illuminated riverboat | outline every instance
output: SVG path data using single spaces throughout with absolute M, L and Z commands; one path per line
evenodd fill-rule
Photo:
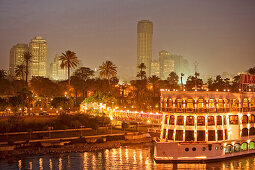
M 224 90 L 223 92 L 215 91 L 172 91 L 164 89 L 161 89 L 161 110 L 163 114 L 162 119 L 160 139 L 155 142 L 154 151 L 154 158 L 156 162 L 204 162 L 228 158 L 255 153 L 255 92 L 247 92 L 233 93 L 228 90 Z

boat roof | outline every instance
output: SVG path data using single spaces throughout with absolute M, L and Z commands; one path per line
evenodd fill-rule
M 224 92 L 220 91 L 171 91 L 167 89 L 161 89 L 161 98 L 181 99 L 203 99 L 207 100 L 212 99 L 240 99 L 241 97 L 244 98 L 255 98 L 255 92 L 249 92 L 235 93 L 227 91 Z

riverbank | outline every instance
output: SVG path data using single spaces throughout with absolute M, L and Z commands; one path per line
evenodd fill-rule
M 12 151 L 8 151 L 0 152 L 0 159 L 11 159 L 15 157 L 29 156 L 36 155 L 40 155 L 57 154 L 61 153 L 80 152 L 89 152 L 101 150 L 105 149 L 118 148 L 121 146 L 132 145 L 152 142 L 152 138 L 142 138 L 140 139 L 120 140 L 113 141 L 109 141 L 102 143 L 81 143 L 66 145 L 58 147 L 30 147 L 26 148 L 16 149 Z

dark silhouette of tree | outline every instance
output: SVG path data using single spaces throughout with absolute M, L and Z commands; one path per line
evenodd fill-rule
M 60 65 L 62 69 L 67 68 L 68 70 L 68 84 L 70 87 L 70 70 L 75 68 L 79 65 L 79 61 L 77 57 L 75 52 L 68 50 L 69 51 L 65 51 L 65 53 L 62 53 L 62 57 L 61 55 L 59 59 L 61 61 L 61 65 Z
M 15 69 L 15 76 L 21 79 L 22 80 L 24 80 L 24 76 L 26 71 L 26 66 L 23 64 L 19 64 L 21 65 L 17 65 Z
M 154 98 L 157 90 L 158 93 L 159 91 L 159 87 L 158 89 L 159 83 L 160 78 L 155 75 L 151 76 L 153 77 L 149 77 L 149 83 L 153 84 L 152 85 L 153 95 Z
M 178 83 L 179 77 L 175 72 L 171 72 L 168 77 L 167 79 L 169 83 L 170 89 L 178 89 L 179 88 Z
M 146 79 L 146 72 L 144 71 L 146 68 L 145 64 L 143 63 L 142 63 L 137 66 L 139 70 L 140 69 L 141 70 L 137 73 L 137 77 L 141 78 L 139 79 L 141 80 Z
M 195 75 L 193 76 L 189 76 L 186 82 L 186 87 L 188 90 L 192 90 L 193 88 L 197 89 L 201 89 L 201 88 L 203 84 L 203 83 L 202 79 L 198 78 L 199 74 L 200 73 L 195 73 Z
M 94 76 L 94 71 L 89 68 L 85 67 L 80 67 L 80 68 L 76 70 L 71 78 L 71 84 L 75 86 L 73 87 L 77 89 L 75 90 L 79 90 L 76 88 L 78 88 L 82 91 L 82 95 L 83 99 L 86 97 L 87 97 L 88 82 L 88 80 Z
M 250 68 L 246 71 L 250 74 L 255 75 L 255 67 L 251 67 L 253 68 Z
M 5 79 L 6 79 L 7 75 L 6 76 L 6 71 L 2 69 L 0 71 L 0 80 Z
M 237 76 L 234 76 L 231 87 L 231 91 L 234 92 L 238 92 L 240 87 L 240 75 L 235 75 Z
M 24 57 L 23 57 L 25 65 L 25 69 L 26 81 L 26 85 L 28 82 L 29 70 L 29 66 L 32 60 L 32 54 L 28 51 L 24 53 Z
M 102 62 L 104 63 L 100 66 L 99 67 L 99 74 L 100 78 L 104 78 L 108 80 L 109 86 L 111 86 L 111 84 L 110 79 L 114 77 L 116 77 L 117 73 L 117 67 L 112 62 L 107 60 L 106 62 Z M 110 88 L 111 90 L 111 87 Z

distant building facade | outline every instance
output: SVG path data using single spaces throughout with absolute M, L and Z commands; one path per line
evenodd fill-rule
M 187 61 L 183 56 L 179 55 L 171 55 L 171 57 L 174 61 L 174 70 L 179 77 L 181 76 L 181 73 L 183 73 L 185 78 L 186 78 L 190 75 L 190 71 L 188 59 Z
M 49 77 L 52 80 L 60 81 L 67 80 L 68 78 L 68 70 L 65 66 L 65 68 L 61 68 L 61 65 L 62 61 L 58 59 L 60 59 L 60 55 L 56 54 L 55 58 L 54 56 L 54 61 L 50 64 Z M 74 75 L 73 74 L 78 68 L 82 67 L 82 63 L 79 59 L 79 63 L 75 69 L 70 69 L 70 76 Z
M 158 77 L 160 77 L 160 66 L 158 61 L 155 60 L 151 62 L 151 76 L 156 75 Z
M 19 65 L 23 64 L 24 59 L 23 56 L 24 58 L 24 53 L 28 51 L 29 50 L 28 45 L 29 44 L 16 44 L 16 45 L 12 47 L 10 51 L 9 64 L 9 72 L 11 76 L 15 76 L 15 70 L 18 64 Z
M 146 70 L 146 75 L 147 77 L 151 76 L 151 70 L 152 52 L 152 46 L 153 28 L 153 24 L 151 21 L 147 20 L 140 20 L 142 21 L 138 21 L 137 28 L 137 66 L 141 64 L 142 63 L 144 63 L 146 67 L 145 72 Z M 137 72 L 139 72 L 139 69 L 137 69 Z
M 29 48 L 30 52 L 32 55 L 32 59 L 30 65 L 30 75 L 29 73 L 30 80 L 32 76 L 39 76 L 46 77 L 47 71 L 46 72 L 47 54 L 47 45 L 46 40 L 44 40 L 41 36 L 37 36 L 33 38 L 29 44 Z
M 63 69 L 60 67 L 61 63 L 62 62 L 58 59 L 60 58 L 59 55 L 56 55 L 53 62 L 50 65 L 50 71 L 49 78 L 52 80 L 67 80 L 68 78 L 68 72 L 67 68 L 63 68 Z
M 166 80 L 170 73 L 175 71 L 174 68 L 175 63 L 173 59 L 171 57 L 170 53 L 168 51 L 164 50 L 163 50 L 159 52 L 159 57 L 160 73 L 160 79 L 165 80 Z

